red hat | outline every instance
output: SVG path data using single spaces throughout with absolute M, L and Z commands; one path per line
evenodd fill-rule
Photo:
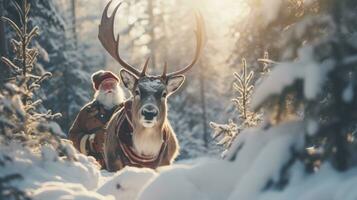
M 101 83 L 106 79 L 111 78 L 117 80 L 118 82 L 120 81 L 118 77 L 113 73 L 109 71 L 106 71 L 100 70 L 98 71 L 94 73 L 93 72 L 91 79 L 92 77 L 93 87 L 96 89 L 94 90 L 98 90 Z

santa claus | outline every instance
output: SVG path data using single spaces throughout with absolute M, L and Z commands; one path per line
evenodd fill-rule
M 93 88 L 95 89 L 94 99 L 83 107 L 78 114 L 69 131 L 69 138 L 73 143 L 77 150 L 86 155 L 93 156 L 105 169 L 103 157 L 103 148 L 105 132 L 105 126 L 115 111 L 121 107 L 124 100 L 124 95 L 120 85 L 119 87 L 120 79 L 116 75 L 109 71 L 104 71 L 100 70 L 92 75 Z

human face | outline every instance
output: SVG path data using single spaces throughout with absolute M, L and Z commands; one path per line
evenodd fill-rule
M 105 93 L 112 93 L 114 89 L 118 82 L 116 79 L 112 78 L 108 78 L 108 79 L 103 80 L 99 87 L 99 89 L 105 91 Z

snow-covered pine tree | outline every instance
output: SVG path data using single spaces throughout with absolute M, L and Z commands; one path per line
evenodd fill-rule
M 242 59 L 242 73 L 234 73 L 235 79 L 237 80 L 233 84 L 234 89 L 238 92 L 238 96 L 232 100 L 234 103 L 236 107 L 239 112 L 239 117 L 242 121 L 244 125 L 249 126 L 247 127 L 256 125 L 257 121 L 253 119 L 255 115 L 255 113 L 254 113 L 249 110 L 249 106 L 251 99 L 251 95 L 254 89 L 254 87 L 252 83 L 252 79 L 254 75 L 254 71 L 247 71 L 247 64 L 245 59 Z
M 41 35 L 36 39 L 47 59 L 39 58 L 39 62 L 45 70 L 49 71 L 53 74 L 51 81 L 43 87 L 43 92 L 48 94 L 44 96 L 44 106 L 51 107 L 54 111 L 62 113 L 63 117 L 57 120 L 63 131 L 66 132 L 79 110 L 85 103 L 89 101 L 91 92 L 89 92 L 91 87 L 90 78 L 90 71 L 93 66 L 92 59 L 88 59 L 86 48 L 82 46 L 75 47 L 76 39 L 72 34 L 73 12 L 63 13 L 58 9 L 57 1 L 51 0 L 46 1 L 40 0 L 35 0 L 30 2 L 32 7 L 32 13 L 31 24 L 39 26 L 44 26 L 47 28 L 41 31 Z
M 357 28 L 357 23 L 353 19 L 357 17 L 356 10 L 357 6 L 357 2 L 350 0 L 344 0 L 342 1 L 330 1 L 327 13 L 330 19 L 331 30 L 333 30 L 327 37 L 325 41 L 321 41 L 312 47 L 315 62 L 319 63 L 319 69 L 311 67 L 313 71 L 319 70 L 322 77 L 316 77 L 317 81 L 321 79 L 321 90 L 320 95 L 312 96 L 304 89 L 305 96 L 308 100 L 304 99 L 306 117 L 309 121 L 307 128 L 308 134 L 308 145 L 312 144 L 314 149 L 318 151 L 307 152 L 306 159 L 306 163 L 312 163 L 312 167 L 317 167 L 313 164 L 326 161 L 331 162 L 334 167 L 341 172 L 357 165 L 357 156 L 355 152 L 357 145 L 354 139 L 355 138 L 357 119 L 356 111 L 357 105 L 357 58 L 356 34 Z M 304 88 L 309 84 L 307 79 L 304 84 Z M 328 51 L 325 50 L 328 46 Z
M 236 109 L 238 112 L 238 121 L 236 124 L 231 118 L 227 124 L 220 124 L 213 122 L 210 123 L 210 125 L 213 130 L 213 139 L 216 140 L 218 145 L 223 145 L 225 150 L 222 155 L 223 157 L 232 144 L 232 143 L 241 130 L 251 127 L 257 126 L 261 120 L 261 114 L 251 111 L 250 108 L 251 96 L 254 90 L 253 79 L 254 75 L 254 71 L 247 71 L 247 63 L 245 59 L 242 59 L 242 72 L 240 73 L 235 72 L 234 76 L 236 80 L 233 84 L 233 87 L 238 95 L 238 96 L 231 100 L 235 105 Z
M 72 19 L 72 13 L 65 12 L 61 12 L 58 1 L 50 0 L 33 0 L 29 2 L 31 5 L 31 17 L 29 21 L 30 26 L 42 26 L 47 28 L 41 30 L 41 34 L 37 37 L 33 39 L 33 43 L 39 50 L 39 55 L 37 65 L 42 71 L 46 70 L 51 72 L 53 76 L 51 81 L 43 86 L 39 91 L 44 102 L 44 107 L 51 107 L 54 112 L 61 112 L 63 116 L 56 120 L 60 125 L 63 131 L 67 131 L 69 127 L 78 111 L 85 103 L 89 101 L 91 93 L 88 89 L 92 87 L 90 81 L 90 73 L 96 69 L 103 66 L 92 60 L 104 60 L 98 59 L 92 53 L 87 51 L 88 46 L 78 43 L 78 48 L 76 49 L 71 27 Z M 5 8 L 5 15 L 12 19 L 16 24 L 20 22 L 16 13 L 15 7 L 11 4 L 4 4 Z M 5 35 L 8 38 L 12 37 L 12 33 L 8 28 Z
M 51 133 L 51 135 L 60 134 L 57 129 L 54 128 L 55 123 L 48 123 L 52 120 L 62 115 L 58 113 L 52 114 L 52 110 L 48 110 L 44 113 L 39 112 L 37 108 L 42 102 L 42 100 L 36 98 L 36 92 L 40 87 L 43 81 L 49 78 L 52 74 L 48 72 L 43 72 L 37 73 L 36 68 L 36 64 L 38 53 L 37 49 L 28 47 L 31 43 L 32 38 L 38 35 L 38 27 L 33 27 L 31 30 L 28 26 L 28 16 L 30 9 L 29 4 L 24 0 L 22 6 L 14 2 L 14 4 L 20 16 L 21 25 L 20 27 L 9 18 L 3 17 L 13 29 L 16 32 L 17 39 L 11 39 L 11 45 L 15 54 L 15 58 L 12 60 L 2 56 L 2 61 L 8 66 L 12 75 L 13 75 L 12 80 L 7 83 L 7 90 L 2 93 L 6 96 L 11 96 L 15 93 L 20 95 L 17 99 L 17 108 L 22 114 L 22 118 L 16 118 L 17 115 L 13 115 L 14 118 L 10 121 L 14 123 L 12 129 L 4 129 L 3 135 L 10 137 L 15 137 L 26 142 L 30 142 L 29 145 L 33 143 L 33 140 L 42 140 L 42 137 L 48 137 L 45 133 Z
M 58 47 L 59 49 L 52 61 L 55 64 L 51 67 L 47 68 L 53 72 L 53 83 L 46 87 L 47 95 L 46 105 L 62 112 L 63 118 L 59 119 L 59 123 L 64 130 L 68 130 L 75 117 L 82 106 L 90 100 L 90 96 L 93 92 L 91 91 L 92 87 L 90 81 L 90 74 L 84 68 L 81 56 L 81 53 L 74 49 L 73 40 L 68 38 Z
M 214 140 L 218 141 L 217 143 L 218 145 L 222 145 L 226 150 L 229 149 L 232 144 L 233 141 L 236 137 L 240 130 L 237 124 L 233 122 L 234 121 L 230 119 L 228 123 L 229 124 L 219 124 L 214 122 L 210 122 L 210 125 L 214 132 L 212 137 L 213 137 Z M 224 157 L 224 152 L 223 155 Z
M 356 33 L 355 11 L 357 2 L 349 0 L 342 1 L 316 1 L 312 4 L 305 4 L 303 10 L 314 10 L 313 15 L 304 15 L 295 20 L 293 25 L 285 26 L 286 19 L 271 14 L 272 10 L 265 10 L 260 7 L 255 7 L 255 14 L 275 16 L 265 22 L 264 30 L 277 27 L 287 28 L 278 37 L 281 41 L 275 55 L 276 58 L 281 58 L 274 65 L 270 73 L 256 89 L 252 101 L 252 106 L 256 111 L 260 108 L 264 108 L 264 112 L 271 118 L 265 125 L 265 129 L 269 129 L 274 123 L 280 126 L 293 119 L 301 120 L 303 124 L 304 143 L 303 148 L 291 148 L 290 157 L 287 162 L 281 165 L 279 178 L 268 180 L 266 188 L 284 188 L 289 182 L 289 176 L 291 168 L 296 162 L 304 163 L 307 172 L 318 172 L 321 165 L 330 164 L 339 172 L 357 166 L 355 150 L 357 145 L 354 139 L 356 131 L 357 116 L 355 112 L 357 105 L 357 87 L 356 83 L 357 63 Z M 277 7 L 276 13 L 284 12 L 284 6 Z M 269 23 L 276 27 L 268 27 Z M 238 148 L 232 151 L 240 151 Z
M 33 38 L 38 36 L 39 29 L 37 26 L 33 27 L 29 26 L 29 18 L 30 6 L 26 0 L 24 0 L 20 6 L 16 1 L 12 1 L 20 17 L 20 26 L 10 19 L 2 16 L 2 20 L 6 21 L 15 33 L 17 39 L 11 39 L 11 46 L 14 53 L 14 58 L 10 59 L 2 56 L 1 61 L 7 66 L 6 70 L 9 75 L 0 89 L 0 144 L 5 145 L 14 144 L 14 142 L 18 142 L 32 151 L 38 151 L 39 147 L 45 144 L 49 144 L 63 153 L 67 153 L 60 139 L 62 133 L 59 126 L 52 120 L 62 115 L 58 113 L 53 114 L 51 110 L 46 110 L 43 113 L 42 100 L 38 98 L 38 91 L 44 81 L 51 77 L 51 73 L 43 71 L 37 64 L 38 49 L 31 47 Z M 0 179 L 0 199 L 28 199 L 27 194 L 12 185 L 11 182 L 22 178 L 21 174 L 16 174 L 0 173 L 3 175 Z M 7 156 L 7 152 L 1 152 L 0 168 L 10 165 L 12 161 L 11 157 Z
M 299 163 L 306 166 L 302 173 L 310 172 L 318 172 L 321 166 L 331 164 L 336 170 L 343 171 L 355 166 L 357 162 L 355 151 L 357 146 L 355 140 L 357 117 L 355 110 L 357 106 L 356 94 L 357 90 L 356 82 L 357 64 L 356 32 L 355 11 L 357 3 L 351 0 L 335 1 L 315 1 L 294 7 L 296 2 L 292 1 L 286 5 L 287 2 L 276 0 L 273 4 L 277 9 L 266 9 L 265 1 L 260 1 L 257 6 L 252 7 L 247 23 L 258 33 L 264 33 L 269 39 L 261 35 L 255 37 L 266 39 L 259 43 L 264 45 L 258 54 L 269 49 L 275 61 L 270 60 L 266 55 L 261 59 L 257 59 L 264 65 L 271 65 L 267 76 L 263 79 L 258 81 L 252 100 L 252 109 L 256 112 L 263 110 L 265 114 L 265 120 L 261 128 L 263 132 L 275 131 L 296 132 L 296 123 L 291 121 L 298 121 L 302 125 L 299 131 L 303 137 L 303 145 L 299 139 L 291 144 L 288 158 L 278 166 L 280 173 L 276 176 L 268 176 L 264 190 L 273 189 L 282 189 L 289 184 L 291 174 L 302 168 L 296 168 Z M 228 160 L 235 160 L 244 144 L 244 137 L 237 141 L 233 141 L 233 147 L 226 153 Z M 216 132 L 228 133 L 228 135 L 233 135 L 231 130 L 236 130 L 236 126 L 213 124 Z M 255 46 L 259 40 L 253 39 L 254 35 L 248 36 L 239 39 L 244 41 L 246 45 Z M 257 54 L 255 49 L 251 49 L 250 60 Z M 295 14 L 287 13 L 286 8 L 293 10 Z M 293 165 L 295 171 L 291 172 Z M 246 49 L 242 48 L 248 54 Z

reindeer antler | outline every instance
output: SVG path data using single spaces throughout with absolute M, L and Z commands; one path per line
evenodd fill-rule
M 114 34 L 114 19 L 117 11 L 122 3 L 121 1 L 114 10 L 112 14 L 108 19 L 107 15 L 108 9 L 112 2 L 112 0 L 111 0 L 104 9 L 101 20 L 101 24 L 99 26 L 99 30 L 98 37 L 100 41 L 103 46 L 112 57 L 119 62 L 119 64 L 123 66 L 123 67 L 137 76 L 141 76 L 141 72 L 136 69 L 132 66 L 126 62 L 120 57 L 119 49 L 119 45 L 120 37 L 118 33 L 116 41 Z
M 194 57 L 190 64 L 189 64 L 180 70 L 167 74 L 166 73 L 167 69 L 167 65 L 165 62 L 164 71 L 162 77 L 170 77 L 185 73 L 186 72 L 192 68 L 198 60 L 203 46 L 203 40 L 205 28 L 204 25 L 204 21 L 202 16 L 198 11 L 195 15 L 196 21 L 196 28 L 195 32 L 196 40 L 196 49 Z
M 120 57 L 119 48 L 120 35 L 118 33 L 116 41 L 114 34 L 114 21 L 116 13 L 122 3 L 121 1 L 114 10 L 111 16 L 107 18 L 107 13 L 110 6 L 113 0 L 110 0 L 103 12 L 101 20 L 101 24 L 99 26 L 99 32 L 98 37 L 100 41 L 103 46 L 112 57 L 116 60 L 126 69 L 134 74 L 139 77 L 146 76 L 146 71 L 148 64 L 149 58 L 147 59 L 141 72 L 134 67 L 129 64 Z M 202 49 L 204 28 L 204 24 L 202 16 L 198 13 L 196 13 L 196 20 L 197 28 L 195 32 L 196 38 L 196 49 L 194 57 L 190 64 L 186 66 L 182 69 L 172 73 L 166 74 L 167 70 L 167 64 L 165 64 L 164 71 L 161 78 L 166 78 L 174 76 L 185 73 L 192 68 L 197 61 L 200 55 Z

